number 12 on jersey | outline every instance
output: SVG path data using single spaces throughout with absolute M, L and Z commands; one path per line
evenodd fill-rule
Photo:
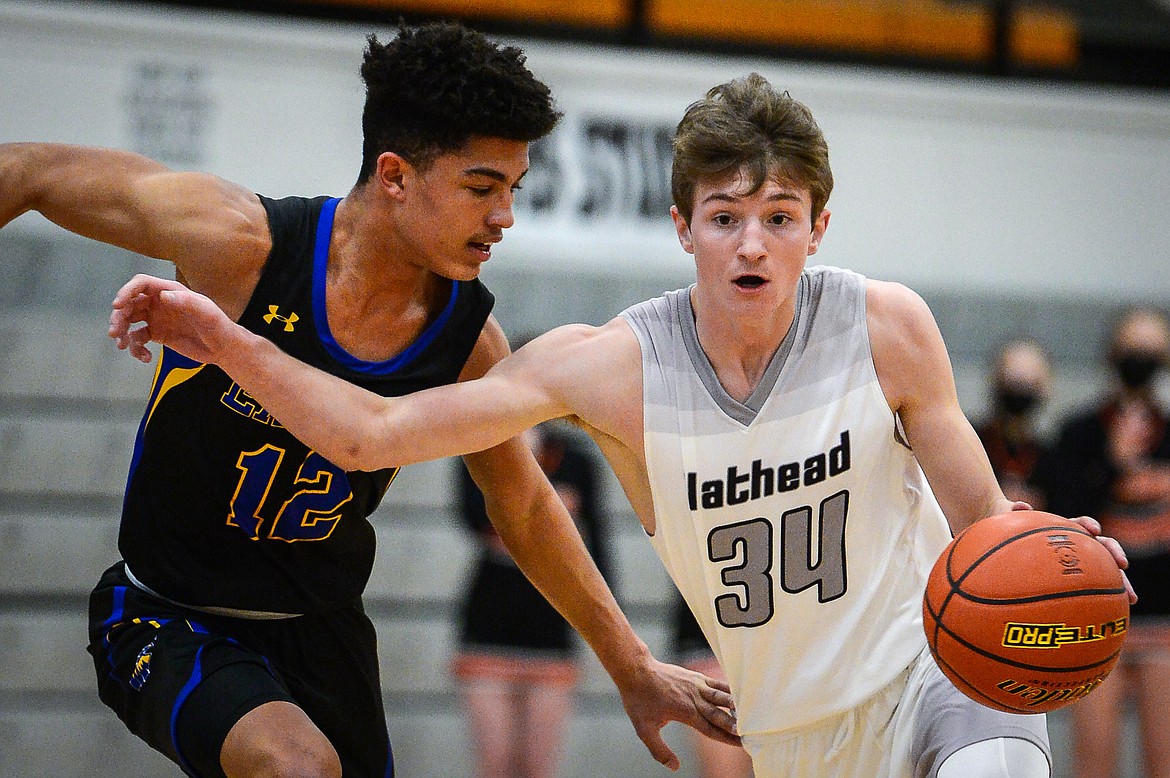
M 849 496 L 848 490 L 841 490 L 820 502 L 815 521 L 812 506 L 803 506 L 786 511 L 780 518 L 780 586 L 787 593 L 796 594 L 816 585 L 819 601 L 823 603 L 839 598 L 846 593 L 845 530 Z M 733 562 L 721 568 L 721 580 L 726 586 L 739 588 L 737 592 L 718 595 L 714 601 L 718 622 L 725 627 L 754 627 L 767 623 L 774 614 L 774 570 L 775 552 L 773 523 L 767 518 L 760 517 L 743 522 L 717 527 L 709 533 L 707 547 L 710 562 L 718 563 Z
M 297 469 L 294 481 L 295 492 L 277 508 L 271 505 L 269 498 L 286 453 L 284 449 L 268 444 L 256 451 L 241 453 L 236 466 L 242 473 L 232 501 L 226 524 L 242 529 L 253 541 L 261 539 L 265 518 L 262 514 L 276 512 L 270 520 L 267 538 L 289 542 L 322 540 L 327 539 L 341 518 L 340 508 L 353 498 L 345 473 L 312 450 Z

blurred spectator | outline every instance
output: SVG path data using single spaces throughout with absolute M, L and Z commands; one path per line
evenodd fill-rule
M 459 685 L 474 744 L 478 775 L 482 778 L 552 778 L 557 772 L 563 735 L 571 709 L 573 690 L 578 674 L 571 628 L 515 565 L 487 517 L 483 497 L 464 466 L 460 465 L 460 512 L 465 523 L 479 541 L 479 551 L 469 589 L 463 598 L 460 613 L 459 650 L 451 667 Z M 526 433 L 537 459 L 574 519 L 603 576 L 609 577 L 608 557 L 599 516 L 596 465 L 575 436 L 559 427 L 560 422 L 548 422 Z
M 1045 508 L 1045 497 L 1034 481 L 1034 474 L 1046 448 L 1037 432 L 1036 420 L 1043 405 L 1050 399 L 1052 388 L 1052 370 L 1048 353 L 1032 339 L 1015 339 L 1005 344 L 998 352 L 993 366 L 990 383 L 992 398 L 991 412 L 981 424 L 976 425 L 976 431 L 986 450 L 996 476 L 1008 499 L 1030 503 L 1037 511 Z
M 1121 661 L 1111 678 L 1087 698 L 1071 708 L 1077 768 L 1079 778 L 1107 778 L 1118 775 L 1117 761 L 1123 711 L 1133 703 L 1140 723 L 1146 778 L 1170 776 L 1170 740 L 1162 729 L 1170 716 L 1170 439 L 1165 412 L 1155 393 L 1156 379 L 1170 356 L 1170 325 L 1163 313 L 1149 309 L 1130 309 L 1120 319 L 1113 331 L 1107 356 L 1117 379 L 1115 387 L 1097 406 L 1070 419 L 1062 429 L 1045 476 L 1049 510 L 1065 516 L 1090 515 L 1099 519 L 1107 535 L 1114 536 L 1125 548 L 1130 564 L 1128 575 L 1140 599 L 1131 609 L 1131 624 Z
M 671 608 L 673 659 L 676 663 L 714 678 L 724 679 L 725 676 L 698 623 L 682 596 L 672 588 L 672 604 Z M 688 733 L 697 758 L 700 778 L 751 778 L 753 774 L 750 756 L 744 748 L 722 743 L 689 729 Z

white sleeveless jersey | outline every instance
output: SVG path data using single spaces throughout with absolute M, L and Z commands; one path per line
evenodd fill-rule
M 952 534 L 916 460 L 901 440 L 895 420 L 877 380 L 867 331 L 864 277 L 850 271 L 815 266 L 805 270 L 799 282 L 794 323 L 752 396 L 742 404 L 725 393 L 698 342 L 688 290 L 675 291 L 622 312 L 639 339 L 643 358 L 645 450 L 656 528 L 651 542 L 693 612 L 727 674 L 736 702 L 741 735 L 795 728 L 853 707 L 894 680 L 926 646 L 920 618 L 922 597 L 928 572 Z

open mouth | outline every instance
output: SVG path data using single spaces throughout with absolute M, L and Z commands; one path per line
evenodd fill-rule
M 757 275 L 744 275 L 735 279 L 734 282 L 738 287 L 745 289 L 755 289 L 761 287 L 766 283 L 766 279 Z
M 470 242 L 468 246 L 488 256 L 490 256 L 492 244 L 483 242 Z

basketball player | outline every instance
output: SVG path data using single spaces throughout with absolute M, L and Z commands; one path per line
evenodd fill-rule
M 513 192 L 528 168 L 528 142 L 547 134 L 558 118 L 547 87 L 527 70 L 523 53 L 451 24 L 402 29 L 389 45 L 370 38 L 361 71 L 368 90 L 363 116 L 364 155 L 357 183 L 345 198 L 267 198 L 210 175 L 174 172 L 132 153 L 55 145 L 19 144 L 0 147 L 0 225 L 31 209 L 73 232 L 176 264 L 179 281 L 207 296 L 242 327 L 354 385 L 390 396 L 482 375 L 508 352 L 506 339 L 490 313 L 493 298 L 476 277 L 512 219 Z M 306 446 L 224 372 L 169 351 L 161 360 L 131 463 L 119 539 L 123 559 L 104 573 L 91 598 L 90 641 L 101 697 L 134 733 L 195 776 L 382 776 L 394 773 L 381 700 L 375 634 L 360 602 L 374 556 L 374 529 L 367 520 L 394 479 L 397 467 L 344 470 Z M 682 720 L 719 737 L 710 719 L 734 733 L 729 696 L 692 671 L 656 662 L 630 628 L 585 550 L 573 522 L 523 443 L 501 440 L 465 460 L 512 555 L 597 652 L 618 685 L 636 730 L 660 761 L 678 764 L 658 733 L 667 720 Z
M 685 112 L 674 141 L 672 216 L 682 248 L 695 257 L 696 284 L 634 306 L 601 327 L 566 325 L 534 340 L 479 379 L 396 399 L 379 398 L 299 364 L 269 342 L 231 324 L 211 302 L 173 283 L 140 275 L 115 298 L 110 334 L 140 359 L 151 358 L 145 344 L 151 337 L 194 358 L 221 364 L 275 415 L 345 467 L 382 467 L 490 447 L 547 418 L 572 416 L 597 439 L 669 573 L 692 609 L 731 682 L 741 735 L 759 777 L 1048 776 L 1050 760 L 1044 717 L 997 713 L 961 695 L 939 672 L 926 647 L 919 614 L 926 575 L 952 533 L 987 515 L 1023 506 L 1006 500 L 957 398 L 945 345 L 925 303 L 907 288 L 831 267 L 805 267 L 827 233 L 832 179 L 825 140 L 808 109 L 755 74 L 715 87 Z M 1121 565 L 1125 560 L 1116 542 L 1105 542 Z

